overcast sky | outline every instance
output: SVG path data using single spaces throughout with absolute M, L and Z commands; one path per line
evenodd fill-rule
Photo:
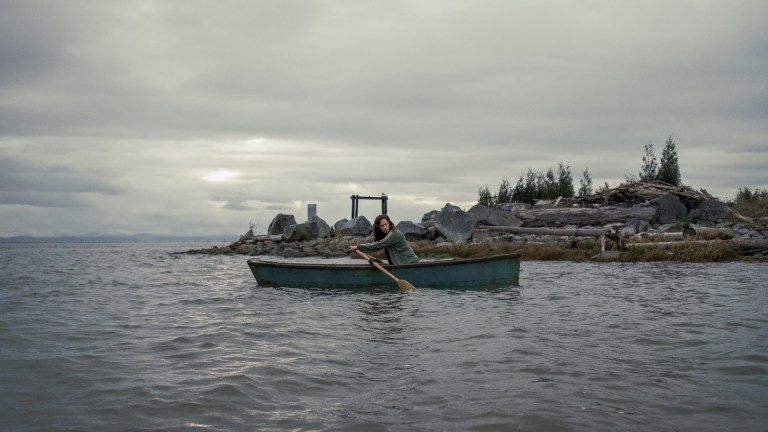
M 451 203 L 468 210 L 477 200 L 482 185 L 495 192 L 504 177 L 513 184 L 529 169 L 544 172 L 560 163 L 570 166 L 576 189 L 586 167 L 596 185 L 618 186 L 626 175 L 639 173 L 644 145 L 652 141 L 658 157 L 670 133 L 676 142 L 683 183 L 725 199 L 733 198 L 740 186 L 768 188 L 768 3 L 764 0 L 518 1 L 512 0 L 120 1 L 0 0 L 0 236 L 143 232 L 187 235 L 244 233 L 252 221 L 262 233 L 277 213 L 293 214 L 300 223 L 307 219 L 307 203 L 317 203 L 318 215 L 331 225 L 351 213 L 351 195 L 388 195 L 392 219 L 420 221 L 423 214 Z M 372 220 L 380 210 L 378 201 L 361 201 L 360 213 Z

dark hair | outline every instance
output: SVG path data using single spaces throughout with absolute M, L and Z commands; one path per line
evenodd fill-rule
M 383 239 L 386 235 L 380 229 L 379 225 L 381 220 L 383 219 L 387 220 L 390 226 L 390 232 L 395 230 L 395 226 L 387 214 L 383 214 L 376 217 L 373 225 L 374 231 L 374 237 L 376 241 Z

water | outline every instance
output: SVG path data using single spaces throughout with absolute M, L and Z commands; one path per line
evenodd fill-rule
M 768 267 L 759 264 L 589 263 L 523 262 L 520 286 L 493 290 L 422 290 L 403 294 L 393 290 L 322 290 L 257 287 L 243 256 L 178 255 L 169 253 L 205 246 L 192 244 L 52 244 L 0 246 L 0 431 L 440 431 L 444 430 L 507 431 L 671 431 L 768 430 Z

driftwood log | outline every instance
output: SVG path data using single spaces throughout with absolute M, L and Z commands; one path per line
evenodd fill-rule
M 523 222 L 523 227 L 544 227 L 573 225 L 584 226 L 600 226 L 612 223 L 624 223 L 635 219 L 652 220 L 656 212 L 654 207 L 602 207 L 600 208 L 564 208 L 520 210 L 512 213 Z
M 683 235 L 686 240 L 726 240 L 734 238 L 734 231 L 730 228 L 721 228 L 699 227 L 689 227 L 684 229 Z
M 686 186 L 676 186 L 662 182 L 635 182 L 619 186 L 616 188 L 606 188 L 595 194 L 563 199 L 563 205 L 578 204 L 591 204 L 607 206 L 620 203 L 648 201 L 659 196 L 668 194 L 676 196 L 682 201 L 702 202 L 714 198 L 705 190 L 698 191 Z
M 571 229 L 565 228 L 523 227 L 501 226 L 494 226 L 482 225 L 477 228 L 490 231 L 507 232 L 517 234 L 534 234 L 541 235 L 564 236 L 569 236 L 600 237 L 606 234 L 606 230 L 600 229 Z
M 657 239 L 670 240 L 668 241 L 677 240 L 683 240 L 684 238 L 683 232 L 640 232 L 627 237 L 627 240 L 633 242 L 643 242 L 656 241 Z

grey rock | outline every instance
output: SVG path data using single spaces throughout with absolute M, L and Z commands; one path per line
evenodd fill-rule
M 664 224 L 671 224 L 682 220 L 687 216 L 688 211 L 684 204 L 675 196 L 670 194 L 666 194 L 653 199 L 649 201 L 649 204 L 656 209 L 656 213 L 655 213 L 652 221 L 655 223 Z
M 701 221 L 710 221 L 715 222 L 724 219 L 730 215 L 730 210 L 726 204 L 716 199 L 710 199 L 700 203 L 688 213 L 692 221 L 697 223 Z
M 518 218 L 509 212 L 496 208 L 489 207 L 479 204 L 475 204 L 467 213 L 473 218 L 475 226 L 481 225 L 504 226 L 508 226 L 519 227 L 524 223 Z
M 345 223 L 340 221 L 335 224 L 335 232 L 344 236 L 369 236 L 373 229 L 372 225 L 365 216 L 361 216 L 348 220 L 344 219 Z
M 268 231 L 268 235 L 282 235 L 289 226 L 296 225 L 296 221 L 293 215 L 278 214 L 272 221 L 269 226 Z
M 431 222 L 434 223 L 439 215 L 440 211 L 436 210 L 433 210 L 429 212 L 424 214 L 421 221 L 423 223 L 427 222 Z
M 743 238 L 756 238 L 760 239 L 765 237 L 760 232 L 740 223 L 733 225 L 732 229 L 736 237 Z
M 284 258 L 302 258 L 307 256 L 307 255 L 303 250 L 296 248 L 286 248 L 283 253 Z
M 300 224 L 291 225 L 287 227 L 283 234 L 287 242 L 292 242 L 313 240 L 317 239 L 330 237 L 330 226 L 318 216 L 314 216 L 310 221 Z
M 417 240 L 426 237 L 427 233 L 427 229 L 425 226 L 409 221 L 401 221 L 396 225 L 396 229 L 402 232 L 408 240 Z
M 526 203 L 516 202 L 506 203 L 498 204 L 497 207 L 501 210 L 509 212 L 514 212 L 523 210 L 527 210 L 532 209 L 530 205 Z
M 240 244 L 235 251 L 236 254 L 243 254 L 243 255 L 247 254 L 251 254 L 252 250 L 252 246 L 248 244 Z
M 471 236 L 474 228 L 474 219 L 467 213 L 462 210 L 458 207 L 451 204 L 447 203 L 437 216 L 435 223 L 435 228 L 439 233 L 443 237 L 447 240 L 453 242 L 459 242 L 468 240 Z

